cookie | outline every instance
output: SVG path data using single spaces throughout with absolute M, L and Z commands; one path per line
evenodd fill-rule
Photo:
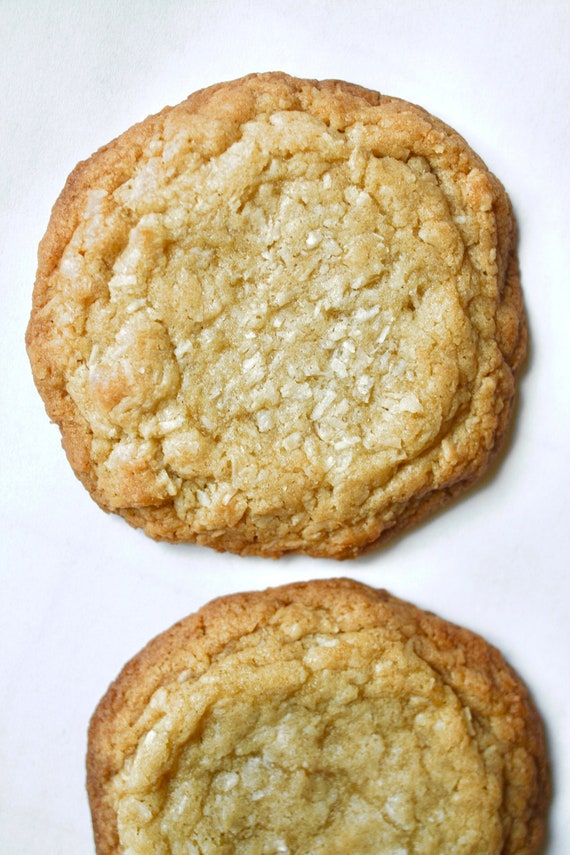
M 515 222 L 503 187 L 457 133 L 417 106 L 345 82 L 299 80 L 277 72 L 251 76 L 204 90 L 134 127 L 75 168 L 56 204 L 41 246 L 27 344 L 35 380 L 51 419 L 59 425 L 70 465 L 98 503 L 157 539 L 205 544 L 219 550 L 276 557 L 290 551 L 341 558 L 356 556 L 369 544 L 405 528 L 449 500 L 483 473 L 508 424 L 515 393 L 515 374 L 525 352 L 526 329 L 517 264 Z
M 534 855 L 543 839 L 549 787 L 542 724 L 523 684 L 496 649 L 478 636 L 386 593 L 346 579 L 333 579 L 227 596 L 212 602 L 155 639 L 127 665 L 102 700 L 91 720 L 87 763 L 89 795 L 98 855 L 174 853 L 201 855 L 288 853 L 296 855 L 401 855 L 413 852 L 419 855 Z

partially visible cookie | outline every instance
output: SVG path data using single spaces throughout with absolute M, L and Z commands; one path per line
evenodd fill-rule
M 406 527 L 455 495 L 483 473 L 508 424 L 515 392 L 515 373 L 525 353 L 526 329 L 517 267 L 515 226 L 509 202 L 500 183 L 457 133 L 417 106 L 344 82 L 302 80 L 272 72 L 206 88 L 134 127 L 76 167 L 55 207 L 42 244 L 27 343 L 35 379 L 50 417 L 59 424 L 70 464 L 98 503 L 158 539 L 203 543 L 220 550 L 274 556 L 293 550 L 317 556 L 353 557 L 370 543 Z
M 179 855 L 265 855 L 269 853 L 297 855 L 443 855 L 536 855 L 544 835 L 549 786 L 542 724 L 523 684 L 495 648 L 476 635 L 389 595 L 344 578 L 293 585 L 217 599 L 155 639 L 125 667 L 97 708 L 90 725 L 87 770 L 97 855 Z

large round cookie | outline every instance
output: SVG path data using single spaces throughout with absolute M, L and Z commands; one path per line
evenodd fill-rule
M 126 666 L 99 705 L 91 721 L 88 754 L 88 786 L 98 855 L 235 855 L 380 855 L 535 855 L 543 839 L 549 787 L 542 725 L 521 681 L 496 650 L 478 636 L 387 594 L 343 578 L 229 596 L 216 600 L 154 640 Z
M 417 106 L 342 82 L 300 80 L 276 73 L 251 76 L 207 89 L 137 125 L 76 168 L 56 204 L 41 248 L 27 343 L 35 378 L 51 418 L 60 425 L 67 458 L 96 501 L 158 539 L 204 543 L 217 549 L 272 556 L 295 550 L 318 556 L 350 557 L 387 533 L 398 531 L 443 503 L 482 473 L 508 422 L 515 390 L 513 375 L 524 354 L 526 333 L 516 258 L 514 221 L 505 191 L 458 134 Z

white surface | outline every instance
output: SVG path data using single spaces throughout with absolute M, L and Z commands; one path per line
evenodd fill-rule
M 275 3 L 216 0 L 211 2 L 4 0 L 0 4 L 0 217 L 0 280 L 2 315 L 0 401 L 1 460 L 0 715 L 0 852 L 6 855 L 94 852 L 84 786 L 85 737 L 89 715 L 121 665 L 151 637 L 217 594 L 310 578 L 345 574 L 381 587 L 479 631 L 499 646 L 531 687 L 548 727 L 555 788 L 548 855 L 566 855 L 570 850 L 570 687 L 569 461 L 570 414 L 570 307 L 568 231 L 570 61 L 570 13 L 566 0 L 539 2 L 416 2 L 279 0 Z M 156 544 L 98 509 L 75 479 L 60 448 L 58 430 L 49 424 L 31 379 L 23 343 L 35 271 L 35 254 L 53 203 L 75 163 L 138 120 L 198 88 L 253 71 L 280 69 L 300 76 L 345 78 L 421 104 L 461 131 L 508 188 L 518 215 L 523 282 L 532 335 L 531 357 L 522 382 L 517 424 L 506 458 L 483 487 L 379 554 L 344 564 L 300 558 L 271 562 L 218 555 L 204 549 Z

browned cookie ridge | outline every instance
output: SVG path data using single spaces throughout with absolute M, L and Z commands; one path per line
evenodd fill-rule
M 158 539 L 203 543 L 220 550 L 272 556 L 295 550 L 317 556 L 349 557 L 437 508 L 480 476 L 504 433 L 515 396 L 515 373 L 525 352 L 526 328 L 517 268 L 514 219 L 503 187 L 457 133 L 417 106 L 342 82 L 301 80 L 273 72 L 213 86 L 135 126 L 75 169 L 55 206 L 42 244 L 27 343 L 35 380 L 51 418 L 59 425 L 70 464 L 97 502 Z
M 544 837 L 549 788 L 542 724 L 523 684 L 497 651 L 480 637 L 385 593 L 344 578 L 227 596 L 213 602 L 154 640 L 125 667 L 97 708 L 89 728 L 88 788 L 98 855 L 148 855 L 184 853 L 195 855 L 262 855 L 267 852 L 294 855 L 443 855 L 537 855 Z

